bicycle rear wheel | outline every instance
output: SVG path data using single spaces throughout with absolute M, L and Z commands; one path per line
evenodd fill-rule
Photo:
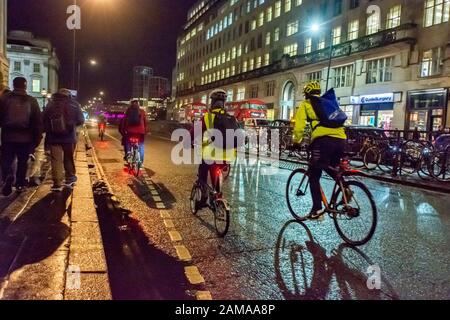
M 334 221 L 337 231 L 343 240 L 347 243 L 354 246 L 360 246 L 366 244 L 373 236 L 375 232 L 377 224 L 377 208 L 372 195 L 366 186 L 362 183 L 358 181 L 349 181 L 345 183 L 345 192 L 347 199 L 348 205 L 345 204 L 343 196 L 343 192 L 340 187 L 335 197 L 336 209 L 338 213 L 334 214 Z
M 286 189 L 286 194 L 287 204 L 290 211 L 292 215 L 296 220 L 301 221 L 306 221 L 310 213 L 310 209 L 312 208 L 312 199 L 309 184 L 309 177 L 306 170 L 302 169 L 294 170 L 289 178 Z
M 218 199 L 220 200 L 216 200 L 216 207 L 214 211 L 214 218 L 216 231 L 218 236 L 222 238 L 227 234 L 229 229 L 230 223 L 230 211 L 227 204 L 224 200 Z
M 135 177 L 139 177 L 140 175 L 141 168 L 141 164 L 139 152 L 136 147 L 133 152 L 132 170 Z
M 380 150 L 376 147 L 372 147 L 367 150 L 364 154 L 363 161 L 365 168 L 369 170 L 373 170 L 377 168 L 380 164 L 380 157 L 381 159 Z

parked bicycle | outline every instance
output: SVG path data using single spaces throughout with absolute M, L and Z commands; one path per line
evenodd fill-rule
M 190 206 L 192 214 L 197 215 L 198 211 L 206 207 L 210 209 L 213 213 L 216 232 L 219 237 L 224 237 L 228 232 L 230 224 L 230 208 L 227 201 L 223 196 L 222 189 L 224 180 L 224 170 L 230 170 L 231 168 L 226 164 L 214 164 L 210 169 L 211 185 L 202 183 L 198 179 L 193 185 L 190 198 Z
M 328 214 L 333 220 L 338 233 L 346 243 L 356 246 L 360 246 L 366 244 L 373 236 L 375 232 L 377 224 L 377 208 L 373 196 L 369 190 L 362 182 L 354 180 L 347 180 L 348 177 L 358 176 L 361 172 L 349 169 L 348 164 L 343 161 L 338 169 L 334 168 L 329 168 L 335 171 L 336 175 L 335 183 L 331 197 L 331 201 L 328 201 L 324 191 L 321 188 L 322 199 L 325 209 L 325 214 Z M 308 221 L 309 211 L 312 201 L 310 190 L 310 179 L 308 170 L 302 169 L 296 169 L 291 175 L 288 180 L 286 191 L 287 204 L 293 217 L 299 221 Z

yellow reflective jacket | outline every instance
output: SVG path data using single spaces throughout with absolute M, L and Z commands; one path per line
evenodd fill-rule
M 225 110 L 217 109 L 219 110 L 214 110 L 205 114 L 203 119 L 204 125 L 203 139 L 202 150 L 202 156 L 203 160 L 215 161 L 220 162 L 233 162 L 236 158 L 237 153 L 236 149 L 223 150 L 214 146 L 214 145 L 208 136 L 207 131 L 214 128 L 214 124 L 215 118 L 217 113 L 225 114 Z
M 340 139 L 347 139 L 344 127 L 338 128 L 330 128 L 319 126 L 319 119 L 314 110 L 309 100 L 304 100 L 300 105 L 295 116 L 295 125 L 293 133 L 293 139 L 295 143 L 301 143 L 304 137 L 305 127 L 306 129 L 307 122 L 311 122 L 312 130 L 311 142 L 320 137 L 328 136 Z

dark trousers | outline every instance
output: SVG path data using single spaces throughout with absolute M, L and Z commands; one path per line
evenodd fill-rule
M 58 186 L 62 184 L 64 178 L 67 180 L 74 178 L 76 173 L 75 166 L 74 158 L 75 144 L 69 143 L 67 144 L 50 144 L 51 159 L 52 171 L 52 176 L 54 184 Z
M 334 168 L 339 166 L 345 147 L 345 140 L 331 137 L 320 137 L 315 140 L 310 147 L 311 151 L 311 158 L 309 167 L 310 177 L 310 187 L 313 203 L 313 211 L 322 210 L 322 198 L 320 180 L 324 169 L 332 178 L 335 178 L 335 173 L 330 167 Z
M 26 176 L 28 165 L 29 154 L 33 152 L 31 143 L 3 143 L 1 149 L 1 162 L 2 176 L 4 180 L 10 179 L 14 180 L 14 176 L 16 177 L 15 182 L 17 187 L 23 187 L 27 185 L 26 180 Z M 16 173 L 13 172 L 13 163 L 17 157 L 17 166 Z

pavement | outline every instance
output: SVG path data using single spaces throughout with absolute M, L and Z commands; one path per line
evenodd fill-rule
M 0 299 L 9 300 L 102 300 L 111 298 L 102 240 L 98 220 L 94 203 L 89 171 L 87 166 L 85 142 L 83 137 L 77 147 L 76 156 L 76 164 L 79 181 L 73 190 L 67 188 L 61 193 L 52 193 L 50 189 L 52 185 L 50 163 L 40 150 L 39 157 L 41 166 L 39 170 L 45 178 L 40 186 L 29 189 L 22 194 L 0 199 Z
M 447 194 L 359 177 L 371 190 L 377 202 L 379 218 L 376 234 L 368 244 L 360 248 L 353 248 L 342 244 L 332 221 L 300 223 L 293 221 L 286 204 L 285 195 L 286 182 L 291 172 L 290 166 L 281 166 L 275 174 L 267 176 L 263 161 L 236 163 L 225 187 L 225 194 L 232 208 L 232 220 L 229 234 L 223 239 L 216 236 L 211 212 L 205 210 L 195 217 L 189 211 L 189 195 L 198 168 L 193 165 L 174 165 L 171 156 L 175 143 L 152 136 L 146 142 L 145 176 L 137 179 L 124 170 L 122 148 L 117 130 L 109 129 L 106 141 L 98 141 L 95 130 L 89 132 L 95 152 L 111 191 L 120 207 L 131 210 L 129 217 L 122 219 L 101 218 L 102 233 L 108 241 L 105 250 L 113 299 L 120 299 L 290 299 L 450 299 L 450 270 L 447 265 L 450 260 L 450 214 L 447 208 Z M 380 279 L 380 289 L 375 289 L 367 283 L 375 273 Z M 136 281 L 137 273 L 142 280 L 136 290 L 126 283 Z M 323 180 L 326 193 L 333 187 L 330 180 Z

